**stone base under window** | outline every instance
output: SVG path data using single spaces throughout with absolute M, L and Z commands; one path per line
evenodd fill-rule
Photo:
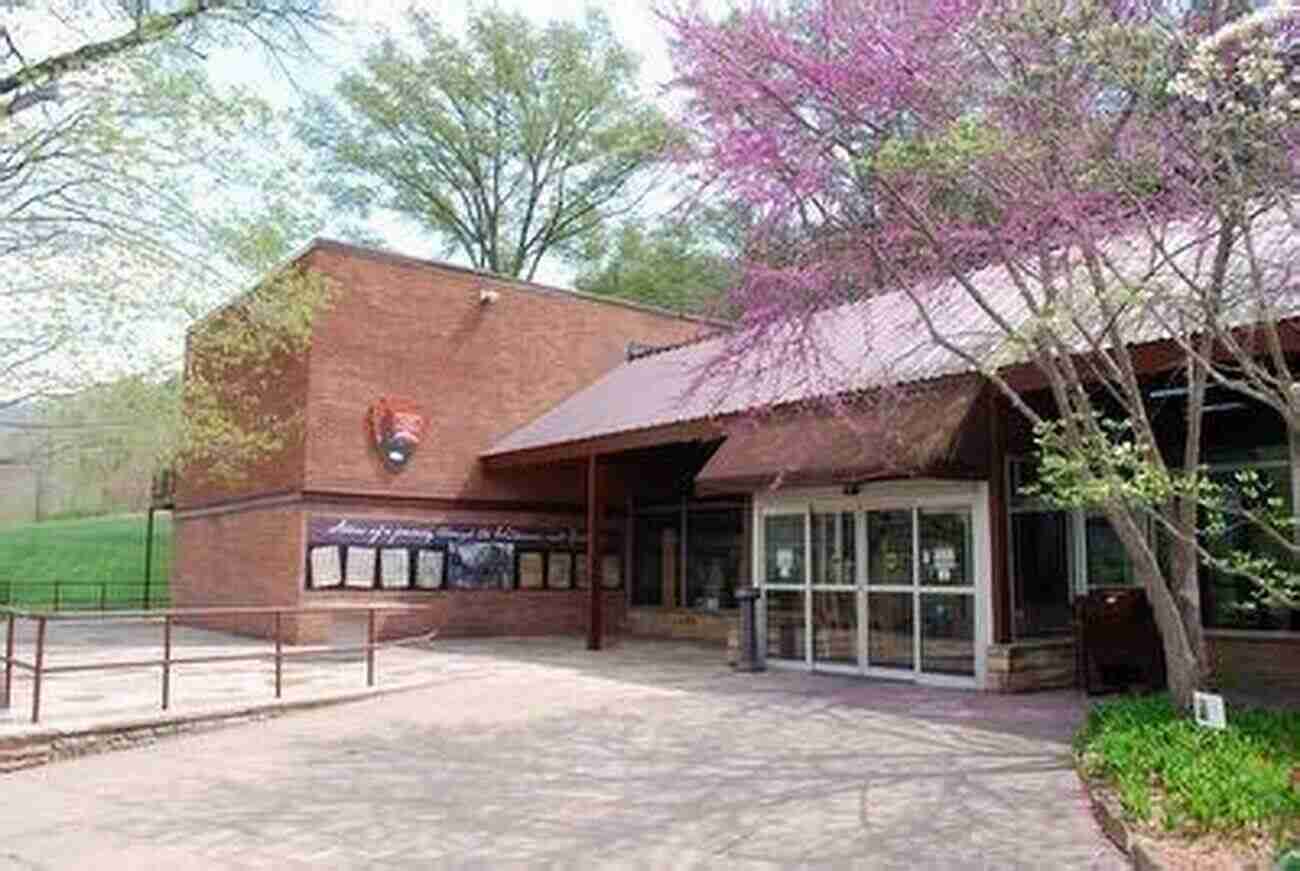
M 1075 687 L 1077 683 L 1075 640 L 1069 636 L 1058 638 L 1018 641 L 1013 643 L 991 645 L 987 652 L 987 689 L 999 692 L 1024 692 Z
M 725 646 L 739 624 L 739 610 L 710 612 L 673 608 L 635 607 L 628 610 L 626 626 L 628 633 L 634 636 L 660 639 L 700 641 Z

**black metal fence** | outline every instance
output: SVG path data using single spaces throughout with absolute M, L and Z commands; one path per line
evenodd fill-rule
M 100 611 L 149 610 L 168 607 L 171 603 L 169 591 L 166 582 L 79 581 L 75 580 L 45 581 L 0 580 L 0 608 L 61 611 Z
M 139 612 L 73 612 L 57 613 L 9 608 L 0 610 L 0 619 L 7 626 L 3 660 L 3 682 L 0 686 L 0 709 L 9 709 L 12 703 L 15 669 L 32 674 L 31 723 L 39 723 L 45 677 L 56 674 L 158 667 L 161 681 L 161 709 L 170 709 L 172 670 L 175 666 L 250 661 L 273 662 L 275 699 L 282 698 L 284 661 L 329 656 L 341 653 L 364 653 L 367 688 L 376 685 L 376 650 L 430 640 L 438 634 L 436 630 L 414 637 L 382 643 L 378 641 L 378 619 L 381 615 L 432 611 L 431 606 L 396 604 L 357 606 L 186 608 Z M 50 666 L 46 664 L 50 628 L 60 623 L 103 621 L 161 624 L 161 658 L 73 663 Z M 173 649 L 173 628 L 176 624 L 201 625 L 205 619 L 252 615 L 266 616 L 271 622 L 271 651 L 199 656 L 176 656 Z M 286 651 L 283 638 L 284 618 L 311 615 L 342 615 L 363 612 L 366 616 L 366 643 L 359 645 L 333 645 L 303 646 Z M 23 620 L 36 624 L 30 659 L 19 658 L 17 630 Z

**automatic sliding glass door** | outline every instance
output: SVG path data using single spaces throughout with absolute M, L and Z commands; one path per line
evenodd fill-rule
M 866 595 L 867 628 L 866 667 L 880 672 L 975 676 L 975 598 L 974 555 L 971 511 L 965 508 L 948 509 L 911 508 L 866 511 L 867 550 Z
M 972 512 L 968 507 L 900 507 L 852 511 L 771 512 L 763 515 L 762 538 L 765 637 L 768 658 L 832 670 L 864 671 L 889 676 L 912 678 L 924 675 L 975 677 L 976 586 Z

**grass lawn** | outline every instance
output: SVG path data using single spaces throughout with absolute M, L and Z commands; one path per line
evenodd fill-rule
M 1268 840 L 1278 847 L 1300 840 L 1300 788 L 1292 784 L 1293 772 L 1300 768 L 1300 710 L 1276 711 L 1229 709 L 1227 730 L 1208 729 L 1177 713 L 1166 695 L 1117 699 L 1096 705 L 1076 741 L 1084 772 L 1113 786 L 1126 815 L 1141 826 L 1176 836 L 1210 835 L 1231 840 Z
M 54 602 L 54 583 L 58 582 L 61 607 L 98 607 L 101 582 L 109 584 L 104 591 L 105 604 L 111 607 L 139 606 L 143 592 L 146 515 L 134 514 L 55 521 L 0 528 L 0 604 L 47 606 Z M 171 557 L 171 515 L 161 512 L 155 515 L 154 561 L 150 591 L 151 602 L 165 596 Z

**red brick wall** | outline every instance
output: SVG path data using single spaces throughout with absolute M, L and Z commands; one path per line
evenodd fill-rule
M 328 246 L 311 252 L 309 265 L 333 276 L 345 290 L 319 324 L 310 357 L 305 488 L 459 498 L 582 501 L 581 481 L 577 467 L 484 475 L 477 462 L 478 455 L 502 436 L 533 419 L 621 363 L 629 341 L 668 344 L 690 339 L 703 329 L 695 322 L 411 261 Z M 414 399 L 430 423 L 429 433 L 407 468 L 397 475 L 386 472 L 368 441 L 364 418 L 371 403 L 384 394 Z M 497 302 L 481 306 L 478 295 L 486 288 L 498 292 Z
M 1218 681 L 1224 689 L 1247 689 L 1253 692 L 1273 694 L 1282 699 L 1300 699 L 1300 637 L 1279 637 L 1264 633 L 1253 637 L 1247 632 L 1227 634 L 1211 631 L 1207 636 L 1212 661 Z
M 188 516 L 181 512 L 174 520 L 174 553 L 170 593 L 175 607 L 233 607 L 259 605 L 298 605 L 302 582 L 305 546 L 302 510 L 294 506 Z M 270 620 L 259 615 L 210 619 L 207 626 L 258 635 L 269 634 Z
M 433 612 L 421 615 L 389 614 L 379 618 L 380 638 L 404 637 L 436 629 L 445 636 L 575 634 L 586 631 L 588 591 L 480 591 L 458 590 L 436 591 L 304 590 L 304 572 L 307 520 L 313 515 L 407 519 L 427 523 L 472 523 L 583 528 L 585 518 L 577 514 L 485 511 L 426 511 L 398 506 L 298 504 L 291 506 L 246 509 L 177 517 L 172 593 L 176 607 L 209 607 L 261 605 L 303 606 L 384 603 L 429 604 Z M 284 623 L 285 639 L 299 644 L 329 641 L 333 618 L 327 615 L 306 615 Z M 206 627 L 265 637 L 270 635 L 271 619 L 260 614 L 203 618 Z M 625 623 L 625 591 L 607 592 L 607 628 L 617 633 Z M 605 529 L 620 529 L 622 519 L 609 516 Z

